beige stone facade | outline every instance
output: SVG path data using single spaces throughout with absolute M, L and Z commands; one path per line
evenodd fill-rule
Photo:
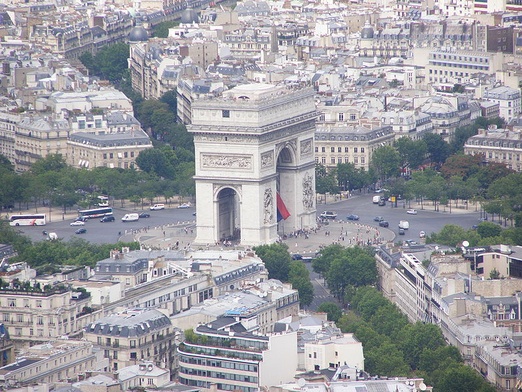
M 362 168 L 368 171 L 371 160 L 372 154 L 376 149 L 386 145 L 392 145 L 395 138 L 395 134 L 391 126 L 377 127 L 372 129 L 361 126 L 356 126 L 352 127 L 348 126 L 325 126 L 323 127 L 318 127 L 315 133 L 315 162 L 330 168 L 334 168 L 339 163 L 352 163 L 358 168 Z

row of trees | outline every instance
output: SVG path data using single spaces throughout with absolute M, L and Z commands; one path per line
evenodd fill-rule
M 395 305 L 383 297 L 374 286 L 377 279 L 376 263 L 371 250 L 362 248 L 345 248 L 339 245 L 332 245 L 322 249 L 322 255 L 312 263 L 314 270 L 324 276 L 331 291 L 344 303 L 349 303 L 352 311 L 341 314 L 340 308 L 332 303 L 322 304 L 319 310 L 327 312 L 329 319 L 335 321 L 342 332 L 352 332 L 363 343 L 365 358 L 365 370 L 373 375 L 402 376 L 414 376 L 423 377 L 429 385 L 433 385 L 436 391 L 454 392 L 461 391 L 494 391 L 493 387 L 486 382 L 472 369 L 464 365 L 460 354 L 455 347 L 447 346 L 441 331 L 436 325 L 419 323 L 411 324 Z M 486 233 L 488 228 L 484 226 L 480 231 Z
M 326 281 L 330 292 L 343 304 L 348 302 L 347 298 L 351 295 L 357 287 L 376 284 L 377 278 L 377 271 L 372 249 L 368 248 L 354 247 L 346 248 L 340 245 L 331 245 L 321 250 L 321 255 L 312 261 L 312 267 L 314 271 L 322 276 Z
M 302 306 L 307 306 L 311 304 L 314 294 L 314 289 L 310 279 L 309 272 L 301 261 L 296 260 L 292 260 L 286 244 L 277 243 L 279 244 L 263 245 L 254 248 L 255 252 L 263 261 L 269 273 L 269 278 L 291 283 L 293 288 L 299 291 L 300 302 Z
M 126 243 L 122 242 L 115 244 L 92 244 L 80 238 L 75 238 L 65 242 L 61 240 L 32 242 L 29 238 L 16 232 L 7 222 L 0 222 L 0 243 L 5 243 L 12 244 L 17 251 L 18 255 L 11 260 L 14 262 L 23 261 L 28 263 L 33 268 L 35 268 L 38 274 L 56 273 L 61 265 L 66 265 L 87 266 L 94 267 L 98 261 L 108 258 L 111 250 L 124 247 L 128 247 L 133 250 L 139 249 L 139 243 Z
M 374 287 L 367 286 L 358 288 L 350 298 L 352 309 L 355 311 L 344 315 L 338 320 L 338 325 L 343 332 L 351 332 L 363 343 L 365 358 L 365 370 L 374 375 L 403 376 L 412 376 L 423 377 L 428 385 L 433 385 L 435 391 L 454 392 L 492 392 L 496 389 L 488 383 L 475 371 L 463 363 L 461 355 L 455 347 L 447 346 L 439 328 L 432 324 L 426 324 L 420 323 L 410 324 L 405 316 L 400 312 L 396 306 L 386 299 Z
M 75 206 L 82 208 L 90 207 L 94 196 L 98 194 L 107 194 L 114 198 L 119 199 L 123 208 L 125 200 L 131 200 L 136 204 L 151 203 L 156 196 L 161 195 L 165 197 L 166 202 L 175 195 L 187 196 L 191 194 L 192 174 L 188 169 L 184 176 L 180 174 L 176 179 L 161 178 L 153 172 L 139 171 L 132 169 L 113 169 L 102 167 L 95 168 L 91 170 L 77 169 L 67 166 L 61 154 L 53 154 L 36 162 L 32 167 L 30 171 L 20 174 L 15 173 L 9 161 L 0 164 L 0 174 L 4 183 L 0 190 L 0 206 L 13 206 L 17 209 L 27 208 L 31 205 L 38 209 L 43 205 L 63 207 L 64 212 L 69 208 Z

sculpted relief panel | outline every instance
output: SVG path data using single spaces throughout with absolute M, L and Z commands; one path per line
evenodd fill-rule
M 313 140 L 314 139 L 310 138 L 300 142 L 300 155 L 303 156 L 307 156 L 312 154 L 313 152 L 312 150 Z
M 272 188 L 266 188 L 264 194 L 264 222 L 265 224 L 274 222 L 274 200 Z
M 247 170 L 251 170 L 253 166 L 253 159 L 251 155 L 236 155 L 214 154 L 202 154 L 201 159 L 201 168 L 213 168 L 232 169 Z
M 313 177 L 310 173 L 306 173 L 303 178 L 303 205 L 304 209 L 308 211 L 312 209 L 313 209 L 314 203 L 314 190 Z
M 269 151 L 262 154 L 261 155 L 261 168 L 263 169 L 272 168 L 274 164 L 274 153 L 273 151 Z

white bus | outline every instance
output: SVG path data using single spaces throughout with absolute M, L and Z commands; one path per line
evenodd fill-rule
M 104 195 L 100 195 L 99 197 L 98 195 L 98 206 L 101 207 L 108 207 L 109 205 L 109 197 Z
M 46 214 L 20 214 L 18 215 L 12 215 L 9 222 L 10 226 L 41 226 L 46 225 Z
M 82 210 L 78 211 L 79 217 L 80 218 L 86 220 L 84 219 L 98 218 L 110 215 L 113 215 L 113 209 L 110 207 L 105 207 L 101 208 L 98 208 L 86 210 Z

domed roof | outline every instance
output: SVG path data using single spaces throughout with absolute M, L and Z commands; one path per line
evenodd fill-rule
M 374 38 L 374 30 L 372 26 L 370 25 L 368 21 L 367 20 L 362 30 L 361 31 L 361 38 Z
M 199 18 L 197 13 L 198 12 L 191 8 L 187 8 L 182 12 L 181 17 L 181 23 L 188 24 L 190 24 L 199 22 Z
M 147 41 L 148 39 L 148 34 L 146 30 L 141 26 L 137 26 L 133 28 L 129 34 L 129 38 L 128 36 L 129 41 L 136 42 L 140 42 Z

